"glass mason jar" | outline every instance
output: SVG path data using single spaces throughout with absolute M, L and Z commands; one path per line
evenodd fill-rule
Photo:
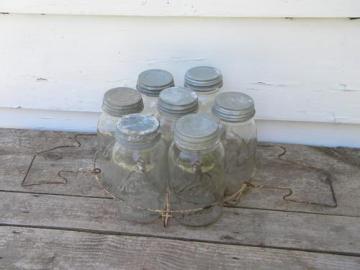
M 169 183 L 171 194 L 171 203 L 174 210 L 173 216 L 182 224 L 192 226 L 204 226 L 215 222 L 220 216 L 222 212 L 224 191 L 224 150 L 220 138 L 220 129 L 218 123 L 207 114 L 190 114 L 181 118 L 176 122 L 174 132 L 174 141 L 169 150 L 169 166 L 170 178 Z
M 174 80 L 172 74 L 167 71 L 159 69 L 149 69 L 151 70 L 146 70 L 139 74 L 137 82 L 137 90 L 141 92 L 143 98 L 144 104 L 144 109 L 142 113 L 147 114 L 155 115 L 157 112 L 157 102 L 160 92 L 165 89 L 174 86 Z
M 160 139 L 161 135 L 159 131 L 159 122 L 154 116 L 137 114 L 132 114 L 122 117 L 118 122 L 116 134 L 116 141 L 112 153 L 112 158 L 107 169 L 103 172 L 102 179 L 104 186 L 114 197 L 123 201 L 127 210 L 123 214 L 128 220 L 145 223 L 151 222 L 159 217 L 159 213 L 154 211 L 163 209 L 167 186 L 166 169 L 165 159 L 167 158 L 166 147 L 163 141 Z
M 254 100 L 249 96 L 245 94 L 237 92 L 226 92 L 220 94 L 216 97 L 212 112 L 220 121 L 223 131 L 221 138 L 225 151 L 225 196 L 229 196 L 239 191 L 243 183 L 250 180 L 254 176 L 256 168 L 256 158 L 257 132 L 254 118 L 255 112 Z
M 99 118 L 97 126 L 97 140 L 98 144 L 97 159 L 101 164 L 101 160 L 110 160 L 112 148 L 114 144 L 115 140 L 115 136 L 116 124 L 120 117 L 128 114 L 141 112 L 143 108 L 143 103 L 141 95 L 137 90 L 129 88 L 123 87 L 119 87 L 108 90 L 104 95 L 102 107 L 102 112 Z
M 187 87 L 196 92 L 199 98 L 199 105 L 200 103 L 199 111 L 202 112 L 209 113 L 213 104 L 214 100 L 216 96 L 223 84 L 223 80 L 221 72 L 217 69 L 213 67 L 205 66 L 197 66 L 199 67 L 194 67 L 188 70 L 185 75 L 185 79 L 184 86 Z
M 196 94 L 188 88 L 182 87 L 172 87 L 161 91 L 158 102 L 158 118 L 160 122 L 160 129 L 164 140 L 169 146 L 173 138 L 173 130 L 176 120 L 183 116 L 187 114 L 196 112 L 198 109 L 198 98 Z

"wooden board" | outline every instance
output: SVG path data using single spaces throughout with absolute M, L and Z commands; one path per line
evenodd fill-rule
M 96 143 L 94 135 L 88 134 L 63 133 L 16 130 L 0 130 L 0 269 L 225 269 L 358 269 L 360 265 L 360 221 L 359 182 L 360 150 L 347 148 L 318 148 L 299 145 L 285 145 L 263 144 L 258 147 L 258 172 L 252 182 L 255 187 L 248 190 L 241 199 L 237 206 L 224 208 L 224 214 L 218 222 L 210 226 L 199 228 L 184 227 L 177 223 L 175 218 L 171 218 L 168 228 L 163 227 L 160 218 L 149 224 L 140 224 L 129 221 L 129 214 L 132 210 L 125 203 L 109 198 L 90 172 Z
M 195 269 L 199 270 L 206 269 L 279 269 L 330 269 L 360 269 L 360 258 L 354 257 L 274 249 L 217 244 L 198 242 L 128 236 L 119 236 L 78 232 L 42 229 L 11 227 L 0 227 L 0 269 L 122 269 Z
M 88 231 L 111 234 L 124 234 L 165 237 L 175 239 L 190 239 L 209 242 L 247 245 L 265 247 L 275 247 L 323 252 L 350 254 L 360 256 L 360 217 L 353 217 L 337 216 L 250 209 L 236 209 L 226 208 L 222 217 L 217 223 L 206 228 L 189 228 L 179 225 L 172 219 L 168 228 L 163 228 L 160 221 L 145 225 L 127 221 L 131 210 L 122 203 L 111 199 L 107 199 L 28 194 L 8 193 L 3 192 L 1 197 L 0 212 L 0 224 L 9 225 L 30 226 L 71 230 Z
M 296 145 L 269 145 L 263 144 L 258 147 L 258 168 L 256 176 L 252 182 L 263 187 L 251 189 L 241 199 L 238 205 L 240 207 L 288 211 L 297 211 L 352 216 L 360 216 L 360 199 L 359 195 L 360 191 L 359 150 L 352 150 L 325 148 L 319 148 Z M 93 167 L 93 158 L 95 151 L 96 139 L 94 135 L 76 135 L 75 133 L 47 132 L 0 129 L 0 143 L 2 147 L 0 151 L 0 158 L 2 166 L 0 168 L 0 190 L 68 195 L 75 196 L 109 197 L 99 185 L 91 171 Z M 20 185 L 23 181 L 25 186 Z
M 0 190 L 59 194 L 81 196 L 107 197 L 105 191 L 98 185 L 94 176 L 90 172 L 93 168 L 93 161 L 95 152 L 96 138 L 95 134 L 80 134 L 56 132 L 50 132 L 0 129 L 0 161 L 2 165 L 0 169 Z

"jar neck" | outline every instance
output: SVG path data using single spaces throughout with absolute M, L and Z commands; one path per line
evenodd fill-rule
M 228 126 L 244 126 L 252 124 L 255 124 L 255 120 L 253 117 L 245 121 L 232 122 L 226 121 L 225 121 L 219 118 L 221 124 Z
M 187 114 L 173 114 L 161 111 L 162 110 L 158 110 L 159 116 L 163 118 L 165 118 L 172 121 L 175 121 L 185 115 Z
M 184 147 L 180 144 L 175 141 L 173 143 L 178 149 L 184 152 L 192 153 L 203 154 L 208 153 L 213 151 L 218 147 L 221 145 L 220 139 L 217 140 L 217 141 L 205 148 L 201 149 L 191 149 L 187 147 Z
M 197 95 L 202 96 L 207 96 L 211 95 L 216 94 L 219 92 L 220 88 L 216 88 L 210 91 L 196 91 L 194 90 Z
M 118 135 L 120 134 L 116 134 L 116 142 L 122 146 L 123 147 L 132 150 L 143 150 L 151 148 L 155 145 L 160 141 L 161 134 L 159 133 L 158 133 L 153 136 L 139 140 L 129 137 L 122 137 Z
M 142 93 L 142 96 L 143 100 L 157 100 L 159 96 L 157 95 L 149 95 Z

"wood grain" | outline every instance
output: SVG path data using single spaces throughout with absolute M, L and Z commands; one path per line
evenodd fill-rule
M 251 247 L 193 242 L 154 238 L 106 235 L 89 233 L 29 228 L 9 227 L 0 227 L 0 269 L 125 269 L 190 269 L 272 269 L 344 269 L 360 269 L 360 257 L 355 257 L 312 253 L 304 252 Z
M 319 148 L 297 145 L 261 144 L 258 148 L 258 171 L 252 183 L 265 187 L 252 189 L 242 197 L 238 205 L 240 207 L 288 211 L 296 211 L 351 216 L 360 216 L 360 183 L 359 156 L 360 150 L 339 148 Z M 93 165 L 93 156 L 95 152 L 95 135 L 80 135 L 75 138 L 76 133 L 47 132 L 0 129 L 0 160 L 2 165 L 0 169 L 0 190 L 82 196 L 109 197 L 98 184 L 93 174 L 90 173 Z M 27 175 L 27 170 L 34 155 L 39 152 L 62 146 L 75 146 L 60 148 L 42 153 L 37 155 Z M 25 177 L 25 186 L 20 186 Z M 334 190 L 333 196 L 329 180 Z M 79 147 L 77 141 L 81 143 Z
M 81 134 L 57 132 L 50 132 L 0 129 L 0 161 L 2 165 L 0 168 L 0 190 L 45 193 L 84 196 L 106 197 L 104 190 L 98 185 L 94 176 L 90 172 L 93 168 L 93 160 L 95 152 L 96 138 L 93 134 Z
M 1 193 L 0 224 L 57 228 L 101 232 L 109 234 L 127 234 L 153 236 L 158 236 L 177 239 L 189 239 L 201 241 L 270 247 L 274 247 L 360 255 L 360 217 L 351 217 L 298 213 L 250 209 L 234 209 L 226 208 L 222 217 L 217 223 L 206 228 L 188 228 L 177 224 L 173 218 L 168 228 L 163 228 L 160 221 L 145 225 L 127 221 L 131 210 L 122 203 L 111 199 L 88 198 L 14 193 Z
M 92 167 L 92 159 L 95 152 L 95 136 L 64 133 L 0 129 L 0 269 L 229 269 L 358 269 L 360 265 L 360 223 L 359 180 L 360 150 L 347 148 L 319 148 L 297 145 L 262 144 L 258 148 L 258 172 L 252 182 L 256 187 L 247 192 L 236 207 L 225 208 L 222 218 L 215 224 L 202 228 L 189 228 L 177 224 L 176 219 L 171 219 L 169 227 L 163 228 L 160 220 L 145 225 L 128 221 L 130 209 L 124 203 L 108 198 L 89 171 Z

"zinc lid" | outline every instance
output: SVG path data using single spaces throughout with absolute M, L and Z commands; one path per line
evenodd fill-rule
M 141 95 L 137 90 L 131 88 L 123 87 L 117 87 L 119 88 L 114 88 L 107 91 L 104 95 L 102 109 L 104 111 L 112 116 L 119 117 L 128 114 L 141 112 L 143 109 L 143 103 Z
M 225 92 L 216 96 L 214 104 L 212 108 L 213 114 L 219 118 L 224 121 L 231 122 L 243 122 L 248 120 L 255 115 L 255 107 L 253 99 L 249 96 L 243 93 L 237 92 Z
M 218 121 L 214 118 L 207 114 L 203 113 L 199 113 L 197 114 L 189 114 L 182 117 L 176 121 L 174 132 L 174 138 L 176 145 L 182 148 L 190 150 L 203 150 L 213 146 L 219 139 L 220 129 Z
M 198 108 L 198 98 L 195 92 L 187 88 L 183 87 L 172 87 L 161 91 L 158 102 L 158 111 L 169 114 L 178 117 L 189 113 L 196 112 Z
M 130 114 L 125 116 L 121 117 L 117 124 L 116 137 L 120 142 L 131 146 L 150 146 L 160 138 L 159 127 L 159 122 L 155 117 L 150 115 L 134 114 Z
M 185 81 L 184 83 L 185 87 L 188 87 L 195 91 L 200 92 L 209 92 L 217 89 L 222 87 L 223 83 L 223 78 L 221 72 L 216 68 L 208 66 L 198 66 L 190 69 L 186 72 L 185 77 Z
M 159 69 L 150 69 L 144 71 L 139 74 L 137 82 L 137 90 L 138 90 L 142 93 L 148 96 L 159 96 L 160 92 L 165 89 L 174 86 L 174 80 L 172 74 L 167 71 Z

